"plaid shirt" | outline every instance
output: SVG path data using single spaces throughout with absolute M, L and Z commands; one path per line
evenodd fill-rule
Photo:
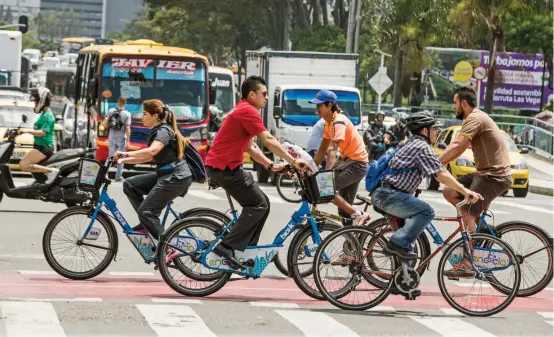
M 395 188 L 410 194 L 414 194 L 416 190 L 422 181 L 423 176 L 432 176 L 444 169 L 431 147 L 424 138 L 418 135 L 414 135 L 402 146 L 398 150 L 389 163 L 390 169 L 397 169 L 409 167 L 416 169 L 394 175 L 387 175 L 383 180 Z

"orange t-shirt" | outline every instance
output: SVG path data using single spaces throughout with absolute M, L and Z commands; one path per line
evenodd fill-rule
M 365 148 L 365 145 L 361 136 L 360 136 L 352 122 L 343 114 L 335 114 L 335 118 L 331 123 L 325 122 L 324 127 L 323 138 L 337 142 L 341 153 L 341 157 L 356 161 L 368 162 L 368 154 Z

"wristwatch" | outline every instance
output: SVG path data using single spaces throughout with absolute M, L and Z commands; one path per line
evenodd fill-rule
M 268 167 L 267 169 L 270 170 L 272 170 L 274 165 L 274 164 L 273 160 Z

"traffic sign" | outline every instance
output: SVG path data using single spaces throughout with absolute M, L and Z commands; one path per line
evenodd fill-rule
M 473 74 L 474 78 L 478 80 L 482 80 L 486 78 L 487 76 L 487 69 L 481 66 L 479 66 L 475 68 Z
M 393 83 L 391 79 L 387 76 L 386 71 L 386 67 L 380 67 L 379 71 L 371 78 L 368 82 L 373 89 L 375 90 L 378 95 L 382 95 Z

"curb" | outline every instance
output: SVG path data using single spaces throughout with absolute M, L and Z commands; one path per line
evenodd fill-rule
M 536 186 L 530 185 L 529 187 L 529 191 L 532 193 L 543 195 L 552 196 L 554 195 L 554 190 L 552 187 L 548 187 Z

